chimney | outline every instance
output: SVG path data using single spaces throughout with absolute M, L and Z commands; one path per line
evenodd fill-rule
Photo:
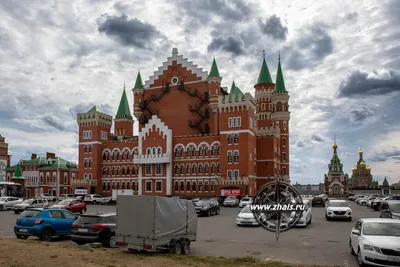
M 46 155 L 46 159 L 51 159 L 55 158 L 55 153 L 53 153 L 47 152 Z
M 37 158 L 37 154 L 32 153 L 31 158 L 31 160 L 33 160 Z

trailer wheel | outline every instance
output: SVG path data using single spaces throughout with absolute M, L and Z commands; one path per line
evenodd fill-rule
M 185 255 L 189 255 L 190 253 L 190 242 L 189 240 L 185 240 L 183 243 L 182 250 L 182 254 Z
M 173 253 L 178 255 L 182 254 L 182 246 L 180 242 L 181 241 L 177 241 L 174 245 L 173 249 Z

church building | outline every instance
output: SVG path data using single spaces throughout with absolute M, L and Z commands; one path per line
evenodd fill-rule
M 354 189 L 360 188 L 370 188 L 374 187 L 374 183 L 372 174 L 371 173 L 371 167 L 365 163 L 364 159 L 363 158 L 363 151 L 361 148 L 359 151 L 359 159 L 356 165 L 353 167 L 352 172 L 352 185 Z
M 229 81 L 230 90 L 222 86 L 222 79 L 215 58 L 212 62 L 210 72 L 205 71 L 188 59 L 179 54 L 175 47 L 170 57 L 144 82 L 139 71 L 132 91 L 134 100 L 132 113 L 125 88 L 122 92 L 122 96 L 115 116 L 101 112 L 95 106 L 87 112 L 76 115 L 79 128 L 79 171 L 78 178 L 72 181 L 74 189 L 98 194 L 111 195 L 113 189 L 131 189 L 136 194 L 143 195 L 147 194 L 167 196 L 197 197 L 206 196 L 239 196 L 254 195 L 263 184 L 278 179 L 289 181 L 289 96 L 284 80 L 280 59 L 277 68 L 277 78 L 273 83 L 264 55 L 262 59 L 259 75 L 254 77 L 255 85 L 251 92 L 245 93 L 235 81 Z M 134 135 L 133 125 L 138 123 L 138 135 Z M 110 131 L 114 124 L 114 132 Z
M 332 146 L 333 150 L 333 155 L 329 165 L 328 166 L 328 174 L 325 174 L 325 180 L 324 178 L 325 188 L 325 194 L 331 196 L 343 196 L 347 194 L 348 189 L 347 184 L 348 186 L 348 174 L 345 174 L 343 170 L 343 165 L 341 162 L 337 152 L 338 145 L 337 145 L 335 140 Z

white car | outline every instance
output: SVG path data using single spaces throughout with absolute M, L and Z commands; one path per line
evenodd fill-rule
M 228 206 L 237 207 L 239 204 L 238 198 L 235 196 L 230 196 L 226 197 L 226 198 L 223 203 L 223 206 L 227 207 Z
M 12 209 L 13 206 L 17 204 L 19 204 L 23 202 L 23 200 L 22 198 L 10 197 L 0 197 L 0 211 Z
M 258 226 L 259 224 L 257 220 L 255 218 L 252 211 L 251 212 L 250 206 L 245 206 L 239 213 L 237 217 L 236 222 L 238 226 L 242 226 L 246 225 L 253 226 Z
M 84 198 L 84 202 L 94 204 L 99 204 L 103 202 L 103 196 L 95 194 L 89 194 L 91 195 L 86 195 Z
M 307 227 L 308 224 L 311 224 L 312 220 L 312 209 L 311 204 L 309 200 L 304 200 L 303 202 L 306 207 L 306 208 L 303 212 L 302 217 L 296 222 L 295 226 L 300 226 Z
M 239 203 L 239 207 L 242 208 L 248 205 L 251 205 L 253 203 L 253 199 L 250 197 L 245 197 L 241 199 Z
M 357 255 L 357 261 L 360 266 L 372 265 L 373 266 L 400 266 L 400 220 L 373 218 L 369 218 L 367 219 L 360 219 L 355 225 L 350 234 L 350 240 L 349 244 L 352 255 Z
M 351 221 L 352 219 L 352 210 L 350 205 L 344 200 L 330 200 L 327 205 L 325 209 L 325 216 L 327 220 L 336 219 L 346 219 Z
M 42 194 L 37 197 L 39 198 L 45 199 L 49 202 L 56 202 L 57 200 L 58 199 L 54 196 L 50 194 Z

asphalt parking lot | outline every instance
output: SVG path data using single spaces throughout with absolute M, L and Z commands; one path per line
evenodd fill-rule
M 282 233 L 278 242 L 276 242 L 274 233 L 267 231 L 260 227 L 236 227 L 236 217 L 240 208 L 221 208 L 221 214 L 208 217 L 199 217 L 198 224 L 198 241 L 192 244 L 192 254 L 206 256 L 219 256 L 232 257 L 251 256 L 267 260 L 280 260 L 285 262 L 345 266 L 358 266 L 355 257 L 350 254 L 349 245 L 349 235 L 352 227 L 358 219 L 363 218 L 379 217 L 379 213 L 350 201 L 353 211 L 353 221 L 326 221 L 323 207 L 312 207 L 312 224 L 304 228 L 294 228 Z M 0 237 L 7 237 L 14 238 L 13 226 L 18 215 L 11 211 L 1 211 L 0 216 Z M 115 211 L 116 206 L 89 205 L 88 212 L 108 212 Z M 57 240 L 53 242 L 72 242 L 69 240 Z

